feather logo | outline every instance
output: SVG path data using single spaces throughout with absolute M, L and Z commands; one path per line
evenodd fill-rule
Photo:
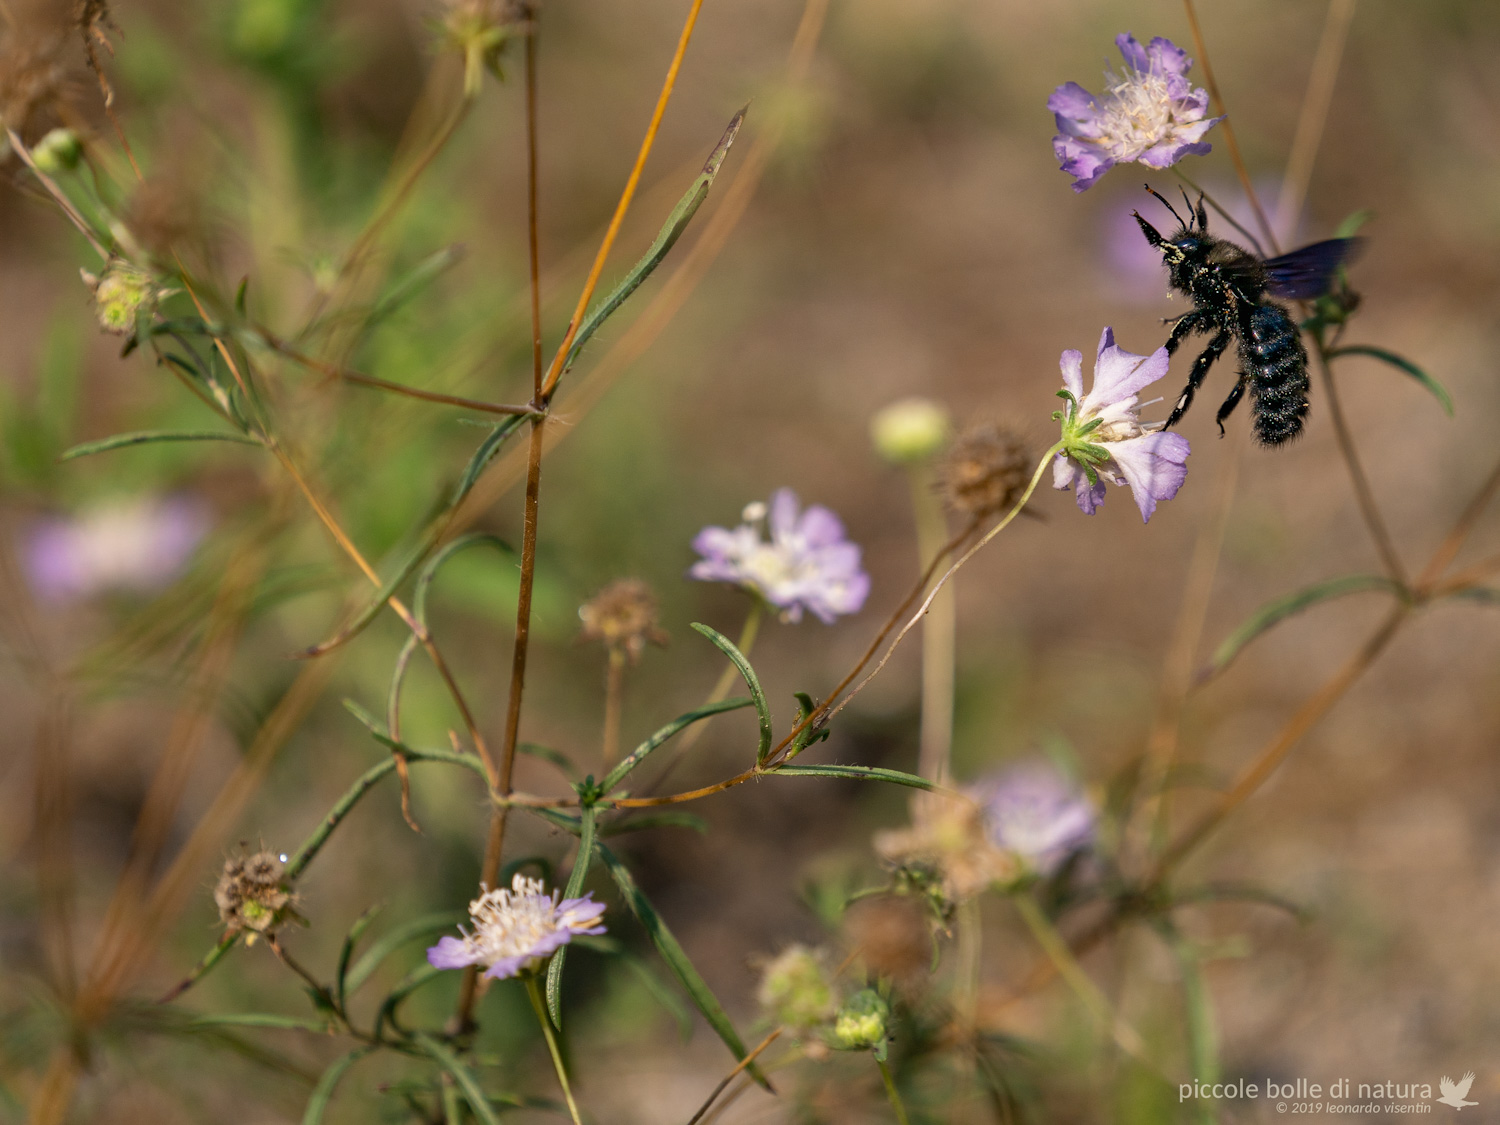
M 1464 1100 L 1475 1078 L 1474 1072 L 1470 1071 L 1457 1083 L 1446 1076 L 1441 1077 L 1440 1086 L 1443 1096 L 1436 1100 L 1442 1103 L 1449 1105 L 1461 1110 L 1465 1106 L 1475 1106 L 1477 1102 Z

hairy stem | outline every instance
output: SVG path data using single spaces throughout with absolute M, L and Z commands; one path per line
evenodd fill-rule
M 566 1100 L 574 1125 L 581 1125 L 581 1118 L 571 1090 L 566 1071 L 552 1027 L 545 1006 L 536 974 L 528 974 L 525 978 L 525 986 L 534 1011 L 541 1026 L 558 1079 Z

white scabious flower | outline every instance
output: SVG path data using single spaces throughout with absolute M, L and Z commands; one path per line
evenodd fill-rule
M 580 934 L 596 935 L 605 932 L 605 927 L 596 924 L 606 907 L 591 900 L 591 895 L 560 901 L 558 891 L 546 892 L 542 881 L 516 874 L 511 889 L 488 890 L 469 904 L 473 932 L 464 932 L 461 938 L 445 936 L 427 951 L 428 962 L 437 968 L 444 969 L 481 965 L 486 968 L 485 977 L 503 979 L 537 971 L 556 950 Z

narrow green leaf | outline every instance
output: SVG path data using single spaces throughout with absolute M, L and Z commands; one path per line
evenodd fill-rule
M 523 742 L 517 745 L 517 752 L 543 760 L 552 765 L 570 781 L 577 780 L 577 770 L 575 764 L 564 754 L 552 748 L 533 743 Z
M 591 336 L 657 268 L 685 229 L 705 199 L 744 120 L 746 110 L 741 110 L 734 117 L 700 173 L 674 208 L 647 252 L 608 296 L 585 316 L 567 355 L 562 371 L 570 368 Z
M 442 1066 L 454 1079 L 477 1118 L 485 1125 L 499 1125 L 499 1118 L 472 1071 L 448 1048 L 428 1034 L 420 1031 L 414 1034 L 413 1038 L 417 1045 Z
M 767 771 L 767 776 L 809 776 L 881 781 L 904 786 L 932 791 L 939 790 L 941 786 L 919 776 L 890 769 L 852 765 L 814 764 L 780 766 Z
M 760 730 L 760 739 L 756 757 L 757 765 L 763 764 L 771 749 L 773 734 L 771 715 L 764 692 L 754 671 L 746 658 L 728 638 L 706 625 L 691 622 L 691 628 L 708 638 L 713 643 L 729 658 L 747 684 L 758 714 Z
M 378 615 L 391 596 L 419 567 L 437 543 L 448 522 L 443 517 L 461 503 L 508 438 L 516 432 L 527 416 L 511 416 L 494 425 L 490 433 L 471 457 L 446 507 L 419 542 L 414 545 L 401 560 L 391 577 L 384 582 L 370 602 L 349 621 L 337 634 L 299 654 L 305 657 L 319 656 L 352 640 Z
M 321 1125 L 326 1108 L 332 1099 L 338 1084 L 347 1070 L 356 1062 L 376 1049 L 370 1046 L 360 1046 L 342 1056 L 329 1066 L 322 1074 L 308 1101 L 302 1121 L 302 1125 Z
M 391 285 L 368 312 L 365 323 L 373 323 L 383 319 L 417 294 L 443 273 L 463 259 L 466 247 L 458 243 L 440 249 L 424 258 Z
M 1454 599 L 1461 599 L 1487 605 L 1493 605 L 1500 604 L 1500 590 L 1487 587 L 1470 587 L 1454 592 L 1446 597 Z
M 612 769 L 601 784 L 601 790 L 606 794 L 619 785 L 621 781 L 653 751 L 692 723 L 714 715 L 750 706 L 754 701 L 744 696 L 709 704 L 677 717 L 654 733 Z M 762 724 L 763 737 L 769 738 L 768 728 L 769 715 Z M 713 634 L 723 640 L 722 636 Z
M 1436 397 L 1445 411 L 1451 418 L 1454 414 L 1454 406 L 1450 394 L 1443 385 L 1412 362 L 1386 349 L 1365 345 L 1351 345 L 1332 349 L 1326 353 L 1329 360 L 1343 356 L 1360 355 L 1378 359 L 1400 370 L 1414 378 Z
M 576 857 L 563 897 L 568 900 L 580 897 L 592 855 L 596 834 L 597 810 L 592 806 L 585 806 L 581 811 L 581 825 L 580 840 Z M 562 1026 L 560 993 L 563 970 L 567 949 L 566 944 L 558 948 L 548 967 L 546 983 L 546 1005 L 551 1022 L 560 1030 Z
M 616 855 L 605 845 L 596 842 L 595 850 L 608 869 L 625 901 L 647 932 L 665 962 L 687 992 L 693 1003 L 736 1058 L 743 1061 L 748 1052 L 725 1012 L 672 933 L 644 895 L 628 870 Z M 757 1082 L 769 1089 L 769 1084 L 758 1067 L 753 1064 L 747 1068 Z
M 415 991 L 439 977 L 448 970 L 439 969 L 427 963 L 423 963 L 413 970 L 386 996 L 377 1014 L 372 1035 L 378 1039 L 383 1033 L 386 1024 L 390 1023 L 404 1037 L 407 1033 L 396 1024 L 395 1016 L 399 1005 Z
M 234 307 L 238 314 L 242 317 L 246 315 L 247 303 L 247 295 L 249 276 L 247 273 L 242 279 L 237 289 L 234 301 Z
M 707 824 L 702 818 L 694 814 L 683 812 L 662 812 L 635 816 L 622 820 L 613 821 L 601 827 L 598 834 L 603 838 L 637 831 L 668 827 L 688 828 L 701 834 L 707 834 Z
M 350 967 L 345 980 L 345 993 L 351 995 L 357 991 L 376 970 L 383 961 L 403 945 L 416 938 L 453 928 L 468 921 L 467 911 L 445 911 L 425 915 L 410 920 L 392 929 L 371 944 L 369 949 Z
M 268 1013 L 253 1013 L 232 1013 L 195 1017 L 187 1023 L 188 1028 L 225 1027 L 250 1027 L 305 1031 L 326 1035 L 330 1025 L 328 1021 Z
M 344 1010 L 346 995 L 346 976 L 354 949 L 362 935 L 382 908 L 382 904 L 375 904 L 368 908 L 355 920 L 342 944 L 338 961 L 335 982 L 335 996 L 340 1010 Z
M 489 545 L 510 556 L 515 556 L 514 549 L 506 541 L 495 535 L 485 532 L 471 532 L 444 544 L 423 566 L 416 582 L 413 603 L 413 612 L 419 622 L 426 626 L 426 603 L 431 586 L 443 564 L 454 555 L 472 546 Z
M 144 431 L 121 434 L 97 441 L 73 446 L 60 455 L 59 461 L 67 461 L 125 447 L 164 442 L 219 441 L 260 446 L 259 440 L 246 434 L 230 431 Z
M 1215 650 L 1208 665 L 1199 675 L 1199 683 L 1220 674 L 1248 644 L 1282 621 L 1318 603 L 1355 593 L 1381 589 L 1400 596 L 1402 588 L 1391 579 L 1378 575 L 1350 575 L 1322 582 L 1272 601 L 1259 609 Z
M 797 756 L 810 745 L 829 737 L 830 731 L 825 725 L 821 727 L 816 724 L 808 724 L 794 739 L 783 761 L 789 761 Z M 798 704 L 797 726 L 808 719 L 815 712 L 815 706 L 810 694 L 803 692 L 797 692 L 793 694 Z

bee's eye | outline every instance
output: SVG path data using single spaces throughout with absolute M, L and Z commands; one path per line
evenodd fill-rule
M 1190 253 L 1194 251 L 1198 248 L 1198 240 L 1193 238 L 1184 238 L 1176 241 L 1174 244 L 1179 250 L 1185 253 Z

